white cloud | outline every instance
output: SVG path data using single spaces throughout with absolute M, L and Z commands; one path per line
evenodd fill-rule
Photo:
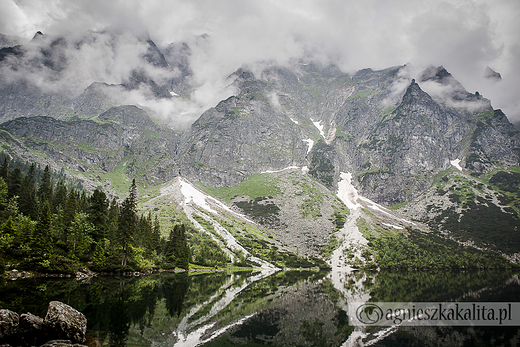
M 203 0 L 186 1 L 176 0 L 125 1 L 85 0 L 4 0 L 0 5 L 0 32 L 30 39 L 37 29 L 49 34 L 68 32 L 73 34 L 88 30 L 115 29 L 141 35 L 147 33 L 160 47 L 172 42 L 187 41 L 193 50 L 191 63 L 195 74 L 194 79 L 204 90 L 199 97 L 221 90 L 224 85 L 223 79 L 243 64 L 263 60 L 270 60 L 283 63 L 292 58 L 306 56 L 326 62 L 334 62 L 349 73 L 367 67 L 379 69 L 410 62 L 415 65 L 442 65 L 471 92 L 479 91 L 484 97 L 491 99 L 494 107 L 503 109 L 510 118 L 520 120 L 520 41 L 520 2 L 516 0 L 447 0 L 443 1 L 413 0 L 388 1 L 384 0 L 351 1 L 337 0 L 293 0 L 281 1 L 225 0 L 221 1 Z M 486 65 L 502 74 L 503 81 L 496 84 L 482 78 Z M 206 32 L 210 39 L 201 41 L 195 38 Z M 93 66 L 93 78 L 101 73 Z M 118 71 L 114 64 L 110 70 L 116 76 Z M 125 66 L 119 73 L 125 74 Z

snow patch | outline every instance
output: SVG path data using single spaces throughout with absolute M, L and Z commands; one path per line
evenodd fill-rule
M 178 94 L 172 91 L 171 91 L 168 93 L 172 96 L 180 96 Z
M 208 200 L 212 201 L 221 207 L 229 211 L 232 211 L 228 207 L 222 204 L 215 199 L 211 198 L 200 191 L 192 185 L 187 181 L 181 178 L 180 181 L 180 190 L 185 199 L 184 202 L 185 205 L 190 203 L 198 206 L 214 214 L 218 213 L 209 205 Z
M 360 197 L 360 199 L 361 199 L 368 203 L 367 208 L 371 209 L 375 211 L 378 211 L 390 216 L 394 219 L 397 220 L 413 225 L 415 225 L 415 223 L 401 218 L 396 217 L 394 214 L 390 213 L 388 209 L 376 203 L 369 199 L 364 197 Z
M 311 139 L 306 139 L 302 141 L 305 142 L 308 144 L 307 154 L 309 154 L 313 147 L 314 143 L 315 142 Z
M 363 207 L 358 203 L 359 196 L 357 191 L 351 182 L 352 180 L 352 174 L 349 172 L 345 173 L 340 171 L 340 178 L 342 179 L 338 184 L 338 190 L 337 195 L 345 204 L 349 209 L 355 209 Z
M 289 117 L 291 121 L 298 125 L 299 125 L 299 122 L 296 120 L 290 117 Z
M 210 203 L 215 205 L 222 209 L 251 223 L 256 224 L 244 215 L 243 215 L 234 211 L 224 204 L 216 199 L 202 192 L 185 179 L 179 177 L 179 186 L 181 194 L 183 195 L 185 199 L 182 206 L 185 206 L 191 204 L 198 206 L 213 214 L 218 215 L 218 212 L 211 207 Z M 163 194 L 162 189 L 161 192 Z
M 325 138 L 324 127 L 321 123 L 321 121 L 315 122 L 312 118 L 311 120 L 312 122 L 319 131 L 321 136 L 324 138 Z
M 380 223 L 385 226 L 394 228 L 400 230 L 405 229 L 402 227 L 386 223 Z
M 462 172 L 463 170 L 461 166 L 459 164 L 461 160 L 460 159 L 450 160 L 451 165 L 452 165 L 460 171 Z
M 296 169 L 300 169 L 300 167 L 296 166 L 290 166 L 283 169 L 279 170 L 269 170 L 261 172 L 262 174 L 267 173 L 275 173 L 282 172 L 287 170 Z
M 301 169 L 301 170 L 303 174 L 307 174 L 309 171 L 309 170 L 308 166 L 304 166 L 300 168 L 301 167 L 295 166 L 290 166 L 280 170 L 270 170 L 262 171 L 261 174 L 268 174 L 277 173 L 289 170 L 296 169 Z

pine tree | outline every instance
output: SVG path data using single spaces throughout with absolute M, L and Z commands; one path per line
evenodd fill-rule
M 152 250 L 157 250 L 158 252 L 160 247 L 161 241 L 161 232 L 159 220 L 157 216 L 155 216 L 155 219 L 153 227 L 152 238 L 151 237 L 152 243 Z
M 117 234 L 119 243 L 122 247 L 122 254 L 121 265 L 126 265 L 128 256 L 128 248 L 135 241 L 134 239 L 137 229 L 138 218 L 137 213 L 137 188 L 134 179 L 129 190 L 129 195 L 122 203 L 119 217 Z
M 51 254 L 53 249 L 52 226 L 52 217 L 48 201 L 44 201 L 42 207 L 39 217 L 32 236 L 32 242 L 31 246 L 34 256 L 40 257 L 48 259 Z
M 108 210 L 109 204 L 105 193 L 99 189 L 95 189 L 92 195 L 89 199 L 88 214 L 88 219 L 91 224 L 95 227 L 91 236 L 94 242 L 91 248 L 90 252 L 89 257 L 92 258 L 95 246 L 99 242 L 104 239 L 107 235 Z
M 107 238 L 111 240 L 115 240 L 117 235 L 118 225 L 120 210 L 120 206 L 116 198 L 113 198 L 109 206 L 108 212 L 107 231 Z
M 68 195 L 66 203 L 64 208 L 63 215 L 63 226 L 66 228 L 70 227 L 75 218 L 75 216 L 78 210 L 77 196 L 75 191 L 71 190 Z
M 190 260 L 191 260 L 189 247 L 187 241 L 186 233 L 184 224 L 180 225 L 176 224 L 170 233 L 165 249 L 165 255 L 166 261 L 170 263 L 174 263 L 176 266 L 184 269 L 188 269 Z
M 53 196 L 53 203 L 52 201 L 53 212 L 56 213 L 60 208 L 63 209 L 66 203 L 68 194 L 67 189 L 63 181 L 59 181 L 56 186 L 55 192 Z
M 7 184 L 3 178 L 1 176 L 0 179 L 0 211 L 2 211 L 6 209 L 8 205 L 9 201 L 8 194 L 8 188 Z
M 7 157 L 5 157 L 2 165 L 0 168 L 0 177 L 4 179 L 4 181 L 8 182 L 8 177 L 9 169 L 8 171 L 9 165 L 7 159 Z
M 0 230 L 0 254 L 10 250 L 12 244 L 15 238 L 17 231 L 11 216 L 9 216 L 6 222 L 1 225 Z
M 35 165 L 34 162 L 31 166 L 24 179 L 20 194 L 19 201 L 19 209 L 21 213 L 29 217 L 34 220 L 36 220 L 38 216 L 35 185 L 36 184 L 35 173 Z
M 15 168 L 9 175 L 9 179 L 8 183 L 9 189 L 9 197 L 18 196 L 20 195 L 21 190 L 23 183 L 23 177 L 20 168 Z
M 44 172 L 42 178 L 42 182 L 38 190 L 37 195 L 39 199 L 40 202 L 48 201 L 52 201 L 52 193 L 53 195 L 50 169 L 48 165 L 44 168 Z
M 180 228 L 179 234 L 178 237 L 178 266 L 184 269 L 188 269 L 189 268 L 190 256 L 190 251 L 189 246 L 187 240 L 185 226 L 183 223 Z

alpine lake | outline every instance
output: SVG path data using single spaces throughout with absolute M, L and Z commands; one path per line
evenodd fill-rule
M 252 346 L 263 345 L 288 346 L 515 346 L 520 344 L 520 326 L 487 326 L 481 327 L 427 326 L 358 327 L 350 325 L 349 305 L 355 302 L 514 302 L 520 298 L 520 283 L 517 271 L 498 270 L 476 271 L 384 271 L 374 272 L 354 271 L 338 268 L 327 271 L 300 270 L 269 272 L 256 271 L 164 272 L 141 276 L 97 276 L 85 279 L 35 277 L 14 279 L 0 278 L 0 307 L 20 313 L 30 312 L 43 318 L 49 302 L 55 300 L 61 301 L 84 313 L 88 321 L 87 346 Z

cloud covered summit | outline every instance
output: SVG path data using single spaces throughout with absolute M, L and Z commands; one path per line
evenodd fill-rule
M 16 42 L 26 44 L 38 29 L 51 37 L 65 36 L 75 43 L 88 32 L 96 32 L 99 41 L 89 43 L 78 53 L 66 51 L 72 74 L 63 74 L 64 81 L 73 88 L 86 88 L 91 82 L 121 83 L 137 65 L 143 67 L 140 60 L 145 46 L 142 41 L 134 38 L 151 38 L 162 51 L 172 42 L 186 42 L 190 48 L 189 63 L 193 73 L 192 80 L 194 87 L 192 98 L 201 107 L 218 100 L 214 95 L 227 96 L 225 78 L 242 65 L 265 60 L 283 64 L 293 59 L 311 59 L 325 64 L 332 63 L 351 73 L 363 68 L 379 69 L 407 63 L 417 66 L 442 65 L 471 92 L 478 91 L 492 102 L 494 108 L 502 108 L 512 121 L 520 121 L 520 81 L 516 78 L 520 73 L 520 24 L 516 19 L 520 12 L 520 3 L 513 0 L 498 0 L 403 1 L 391 2 L 376 0 L 359 2 L 347 1 L 218 1 L 112 1 L 67 1 L 5 0 L 0 5 L 0 31 Z M 184 107 L 163 104 L 162 108 L 168 113 L 190 112 Z M 502 74 L 502 80 L 485 78 L 487 66 Z M 111 46 L 106 44 L 111 32 L 122 33 Z M 154 74 L 154 67 L 147 67 L 149 73 Z

